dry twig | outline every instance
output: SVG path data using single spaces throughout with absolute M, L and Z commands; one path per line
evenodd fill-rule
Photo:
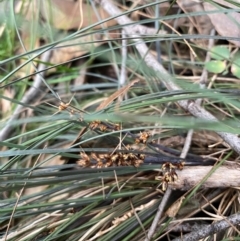
M 38 68 L 39 74 L 37 74 L 34 80 L 33 84 L 29 90 L 28 90 L 24 96 L 21 101 L 22 104 L 19 104 L 14 111 L 12 115 L 4 127 L 0 132 L 0 141 L 4 141 L 8 136 L 12 129 L 12 127 L 11 122 L 12 122 L 17 119 L 19 115 L 24 107 L 25 104 L 29 104 L 34 99 L 35 103 L 37 100 L 36 96 L 40 95 L 39 94 L 39 89 L 42 83 L 42 78 L 45 72 L 41 73 L 45 68 L 46 67 L 44 63 L 50 61 L 49 60 L 51 55 L 51 51 L 47 51 L 42 55 L 41 60 L 43 63 L 40 63 Z
M 237 162 L 232 165 L 227 165 L 221 166 L 216 170 L 212 174 L 202 185 L 203 188 L 220 188 L 235 187 L 240 186 L 240 178 L 239 180 L 240 172 L 240 167 Z M 176 189 L 187 190 L 195 186 L 211 171 L 212 167 L 213 166 L 185 166 L 184 168 L 184 172 L 180 171 L 176 171 L 178 176 L 178 179 L 173 183 L 169 184 L 172 189 Z
M 164 210 L 164 208 L 166 205 L 172 192 L 171 188 L 168 187 L 166 191 L 158 208 L 157 214 L 155 216 L 151 226 L 147 235 L 147 236 L 144 241 L 150 241 L 155 232 L 156 228 L 161 217 Z

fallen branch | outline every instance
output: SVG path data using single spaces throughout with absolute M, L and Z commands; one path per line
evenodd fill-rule
M 180 237 L 180 238 L 173 239 L 173 241 L 180 241 L 182 240 L 187 241 L 191 241 L 200 240 L 207 237 L 207 236 L 212 235 L 215 233 L 217 233 L 223 231 L 228 228 L 232 226 L 235 226 L 240 224 L 240 213 L 237 213 L 232 215 L 227 218 L 223 218 L 223 220 L 219 221 L 216 222 L 212 224 L 202 228 L 196 231 L 190 232 L 190 233 Z M 240 227 L 236 228 L 237 229 Z
M 201 187 L 208 188 L 223 188 L 240 186 L 240 165 L 236 164 L 232 165 L 228 165 L 219 167 L 202 185 Z M 184 171 L 176 171 L 178 176 L 178 178 L 175 182 L 170 184 L 169 186 L 173 189 L 188 190 L 200 183 L 205 176 L 211 171 L 212 167 L 213 166 L 193 166 L 189 167 L 185 166 L 183 170 Z
M 113 17 L 116 16 L 116 20 L 124 29 L 128 35 L 132 37 L 134 42 L 136 42 L 135 46 L 139 53 L 145 60 L 146 64 L 160 74 L 159 76 L 165 85 L 169 90 L 180 90 L 180 86 L 176 85 L 173 78 L 155 58 L 149 51 L 147 46 L 141 38 L 142 32 L 142 28 L 126 16 L 114 5 L 112 1 L 108 0 L 95 0 L 95 2 L 101 4 L 102 8 L 107 12 Z M 213 122 L 218 122 L 217 118 L 200 106 L 194 101 L 189 102 L 188 100 L 177 101 L 181 107 L 190 112 L 194 116 L 206 120 Z M 230 133 L 222 132 L 216 132 L 221 136 L 224 141 L 230 145 L 233 150 L 240 154 L 240 139 L 235 135 Z

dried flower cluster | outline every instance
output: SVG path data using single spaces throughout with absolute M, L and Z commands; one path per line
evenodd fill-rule
M 91 128 L 93 130 L 98 129 L 103 132 L 111 130 L 117 131 L 121 129 L 119 124 L 103 122 L 98 120 L 94 121 L 93 121 L 89 124 L 90 130 Z
M 126 145 L 124 149 L 118 150 L 113 151 L 115 152 L 109 153 L 97 153 L 93 152 L 89 155 L 83 152 L 80 153 L 81 158 L 77 162 L 79 166 L 84 167 L 94 167 L 98 168 L 116 166 L 133 166 L 137 167 L 141 165 L 144 161 L 145 157 L 145 155 L 140 153 L 134 153 L 133 150 L 130 145 Z M 117 124 L 107 123 L 99 121 L 94 121 L 90 123 L 89 127 L 94 130 L 98 129 L 101 131 L 115 130 L 119 130 L 121 126 Z M 140 135 L 135 138 L 135 143 L 139 144 L 140 143 L 146 144 L 148 139 L 150 136 L 150 134 L 146 132 L 141 132 Z
M 146 144 L 150 136 L 151 135 L 147 132 L 140 132 L 140 135 L 135 139 L 135 143 L 137 144 L 141 143 Z
M 81 159 L 77 162 L 79 166 L 84 167 L 101 168 L 105 167 L 118 166 L 133 166 L 137 167 L 141 165 L 144 161 L 145 155 L 143 154 L 130 153 L 118 152 L 114 152 L 113 154 L 105 153 L 92 153 L 89 155 L 86 154 L 81 152 L 80 155 L 81 155 Z
M 160 175 L 155 177 L 156 180 L 161 180 L 162 182 L 162 190 L 164 191 L 166 190 L 169 183 L 175 182 L 178 178 L 176 171 L 178 168 L 178 170 L 182 170 L 184 166 L 185 163 L 183 162 L 178 162 L 173 164 L 169 162 L 166 162 L 166 163 L 162 165 L 162 170 L 160 174 Z
M 93 152 L 89 153 L 81 152 L 80 154 L 80 158 L 77 162 L 78 165 L 82 167 L 101 168 L 105 168 L 115 166 L 131 166 L 138 167 L 144 163 L 145 155 L 140 153 L 136 153 L 133 148 L 129 144 L 120 150 L 118 149 L 111 153 L 99 153 Z M 176 181 L 178 177 L 176 173 L 176 169 L 183 170 L 184 162 L 173 163 L 167 162 L 162 165 L 162 170 L 159 176 L 156 177 L 156 180 L 161 180 L 162 190 L 165 191 L 169 183 Z M 103 132 L 108 131 L 116 131 L 120 130 L 120 125 L 112 123 L 100 121 L 96 120 L 97 121 L 93 121 L 89 124 L 89 128 L 93 130 L 99 130 Z M 131 134 L 131 136 L 135 138 L 135 145 L 142 144 L 146 145 L 149 141 L 150 135 L 148 132 L 140 132 L 140 134 L 135 136 Z

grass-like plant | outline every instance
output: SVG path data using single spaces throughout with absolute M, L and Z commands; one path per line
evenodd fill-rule
M 236 45 L 229 43 L 233 37 L 201 32 L 202 25 L 199 16 L 207 17 L 211 14 L 230 13 L 240 6 L 232 1 L 222 1 L 235 5 L 224 11 L 221 4 L 217 11 L 190 10 L 175 1 L 111 1 L 107 0 L 93 1 L 6 1 L 1 1 L 0 50 L 0 113 L 1 117 L 0 128 L 0 240 L 110 240 L 190 240 L 211 239 L 222 240 L 239 239 L 238 226 L 240 222 L 238 195 L 239 178 L 238 161 L 240 152 L 239 103 L 238 57 Z M 71 12 L 74 7 L 68 8 L 68 4 L 77 5 L 77 12 Z M 214 6 L 216 2 L 206 1 Z

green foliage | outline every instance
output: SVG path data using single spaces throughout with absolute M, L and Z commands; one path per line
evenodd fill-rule
M 238 78 L 240 78 L 240 53 L 239 51 L 235 54 L 234 54 L 232 63 L 231 68 L 231 70 L 232 74 Z
M 225 46 L 215 46 L 211 48 L 210 53 L 211 57 L 216 60 L 222 60 L 229 59 L 230 57 L 230 53 L 229 49 Z
M 205 63 L 205 67 L 208 71 L 212 73 L 217 74 L 223 73 L 224 74 L 228 73 L 228 67 L 230 64 L 231 73 L 238 78 L 240 78 L 240 53 L 238 50 L 235 54 L 230 52 L 228 47 L 224 46 L 214 46 L 210 51 L 211 58 L 214 59 Z
M 205 63 L 205 67 L 208 71 L 216 74 L 221 73 L 225 70 L 226 66 L 226 63 L 223 61 L 217 60 L 213 60 Z

